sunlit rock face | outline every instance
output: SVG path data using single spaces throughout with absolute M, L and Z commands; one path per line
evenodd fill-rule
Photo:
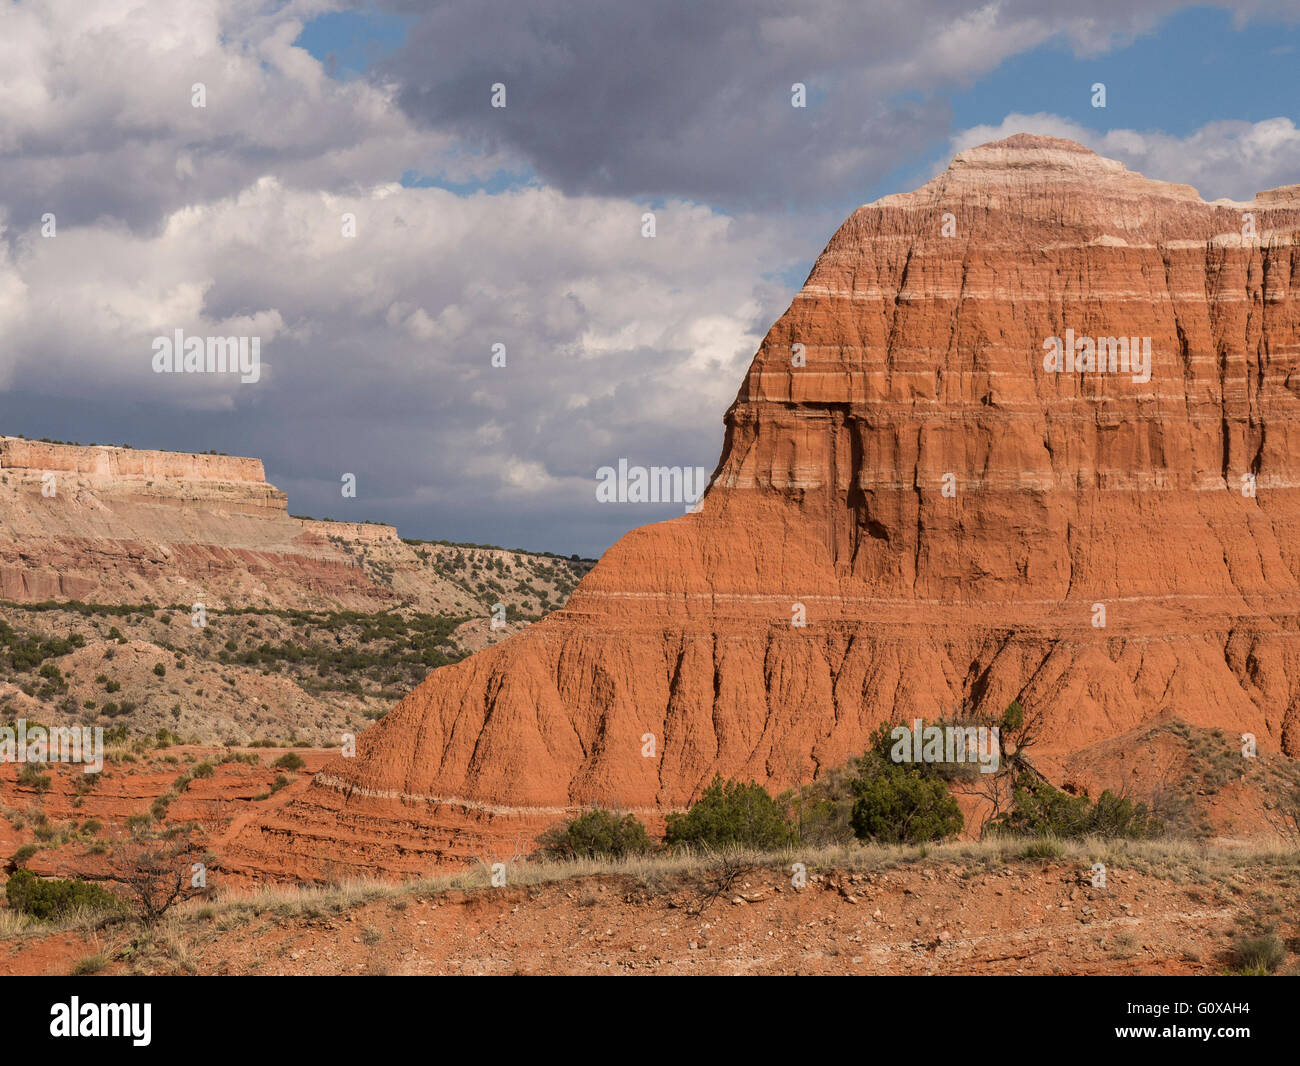
M 322 863 L 406 871 L 491 853 L 586 803 L 628 808 L 652 818 L 691 801 L 715 773 L 785 788 L 859 754 L 878 723 L 1002 708 L 1013 699 L 1046 715 L 1045 751 L 1074 751 L 1164 715 L 1255 735 L 1261 747 L 1300 755 L 1300 262 L 1300 189 L 1274 190 L 1249 203 L 1203 202 L 1192 188 L 1149 180 L 1072 142 L 1024 135 L 964 152 L 927 186 L 859 208 L 834 235 L 791 305 L 766 336 L 726 418 L 725 447 L 700 512 L 632 531 L 610 550 L 563 609 L 515 638 L 432 675 L 359 742 L 356 758 L 336 758 L 304 798 L 270 815 L 241 838 L 242 861 L 262 869 L 309 874 Z

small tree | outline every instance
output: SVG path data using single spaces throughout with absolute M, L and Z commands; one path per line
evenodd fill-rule
M 193 825 L 187 825 L 155 829 L 137 824 L 130 836 L 114 849 L 111 878 L 125 886 L 134 903 L 137 914 L 145 924 L 154 924 L 178 901 L 200 893 L 202 887 L 192 884 L 192 868 L 202 854 L 202 849 L 195 839 Z
M 629 855 L 647 853 L 653 845 L 643 824 L 630 813 L 621 815 L 603 808 L 591 808 L 564 825 L 552 829 L 538 839 L 546 857 L 564 860 L 583 858 L 607 858 L 620 859 Z
M 794 834 L 779 803 L 760 785 L 752 781 L 747 784 L 724 780 L 716 774 L 714 780 L 686 814 L 670 814 L 666 820 L 666 841 L 670 847 L 693 847 L 710 851 L 733 847 L 748 847 L 760 850 L 774 850 L 793 842 Z
M 894 765 L 882 766 L 853 782 L 857 797 L 852 807 L 851 824 L 857 838 L 890 844 L 903 844 L 945 839 L 960 833 L 964 823 L 960 808 L 941 778 Z

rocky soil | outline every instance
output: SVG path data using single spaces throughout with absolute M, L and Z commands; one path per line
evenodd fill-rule
M 1100 845 L 1045 859 L 1024 857 L 1023 847 L 951 846 L 924 853 L 865 849 L 855 854 L 807 855 L 809 883 L 797 890 L 786 867 L 795 856 L 741 863 L 724 872 L 715 863 L 642 863 L 628 873 L 512 869 L 525 883 L 490 888 L 482 871 L 452 881 L 231 895 L 186 904 L 154 930 L 128 926 L 8 929 L 0 939 L 0 974 L 40 974 L 82 972 L 170 974 L 909 974 L 1221 974 L 1235 969 L 1242 939 L 1267 934 L 1286 946 L 1281 971 L 1294 967 L 1300 944 L 1300 861 L 1295 852 L 1216 852 L 1169 846 L 1133 846 L 1113 852 Z M 1092 862 L 1108 862 L 1106 888 L 1092 886 Z

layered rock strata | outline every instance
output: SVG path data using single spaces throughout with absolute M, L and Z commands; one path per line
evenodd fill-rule
M 1300 186 L 1260 194 L 1253 202 L 1203 202 L 1191 187 L 1150 180 L 1071 142 L 1023 135 L 963 152 L 927 186 L 859 208 L 834 235 L 791 305 L 766 335 L 727 415 L 724 450 L 700 512 L 630 532 L 609 551 L 562 610 L 510 640 L 432 675 L 360 741 L 356 758 L 335 758 L 306 795 L 251 826 L 232 849 L 235 862 L 293 877 L 367 868 L 410 873 L 475 857 L 501 856 L 565 813 L 594 802 L 656 816 L 689 803 L 716 772 L 780 788 L 807 780 L 860 752 L 878 723 L 1000 709 L 1014 698 L 1045 717 L 1044 752 L 1078 750 L 1164 716 L 1255 735 L 1261 748 L 1300 756 Z

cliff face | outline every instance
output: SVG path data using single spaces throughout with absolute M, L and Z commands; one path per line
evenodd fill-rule
M 303 874 L 332 840 L 335 861 L 410 871 L 492 850 L 586 802 L 656 812 L 688 803 L 715 772 L 783 788 L 853 757 L 879 722 L 1001 708 L 1014 698 L 1047 716 L 1044 752 L 1067 752 L 1118 736 L 1162 715 L 1258 736 L 1260 747 L 1300 756 L 1300 565 L 1300 188 L 1276 190 L 1250 203 L 1202 202 L 1192 188 L 1148 180 L 1069 141 L 1020 136 L 962 153 L 934 182 L 857 210 L 834 235 L 792 305 L 766 336 L 726 418 L 725 448 L 701 512 L 631 532 L 606 554 L 562 611 L 504 643 L 433 675 L 360 740 L 357 757 L 330 763 L 306 797 L 269 816 L 241 840 L 243 862 Z M 1086 350 L 1123 336 L 1150 367 L 1091 371 Z M 1050 373 L 1051 337 L 1069 343 L 1085 369 Z
M 259 459 L 94 446 L 58 445 L 0 436 L 0 599 L 22 602 L 68 599 L 105 603 L 191 604 L 199 600 L 214 608 L 241 607 L 383 610 L 407 600 L 429 610 L 482 615 L 485 609 L 465 589 L 436 575 L 388 525 L 302 520 L 288 516 L 285 494 L 267 482 Z
M 268 488 L 262 463 L 260 459 L 122 448 L 107 446 L 85 446 L 54 444 L 11 437 L 0 437 L 0 470 L 19 472 L 62 472 L 95 478 L 106 484 L 126 485 L 130 480 L 165 478 L 211 486 L 223 484 L 245 485 L 253 494 Z

